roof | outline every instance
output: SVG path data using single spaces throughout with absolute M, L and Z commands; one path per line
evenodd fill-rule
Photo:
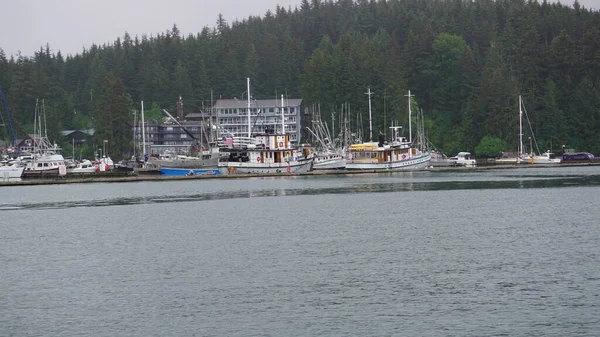
M 77 132 L 83 133 L 89 136 L 93 136 L 95 133 L 95 129 L 86 129 L 84 130 L 63 130 L 60 132 L 62 136 L 67 136 Z
M 248 102 L 244 100 L 234 99 L 218 99 L 215 104 L 214 108 L 247 108 Z M 251 101 L 251 108 L 279 107 L 281 106 L 281 100 L 271 99 L 264 100 L 255 100 Z M 288 106 L 300 106 L 302 103 L 302 99 L 287 99 L 283 102 Z

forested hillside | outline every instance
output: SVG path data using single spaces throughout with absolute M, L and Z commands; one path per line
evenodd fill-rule
M 48 46 L 43 47 L 31 58 L 20 56 L 8 57 L 0 49 L 0 77 L 18 135 L 32 131 L 36 98 L 45 98 L 49 133 L 57 138 L 61 129 L 96 128 L 100 135 L 114 139 L 110 144 L 131 142 L 131 136 L 113 124 L 134 119 L 127 106 L 138 107 L 142 99 L 148 107 L 153 103 L 172 110 L 179 95 L 183 97 L 185 112 L 191 112 L 210 105 L 212 91 L 214 98 L 242 97 L 246 89 L 246 77 L 252 78 L 254 98 L 275 98 L 281 94 L 303 98 L 306 106 L 319 105 L 324 119 L 330 122 L 332 111 L 338 116 L 342 104 L 348 103 L 354 116 L 362 113 L 363 129 L 368 130 L 367 87 L 374 91 L 373 102 L 374 133 L 385 132 L 392 122 L 407 123 L 407 92 L 410 88 L 425 116 L 427 136 L 436 147 L 450 155 L 462 149 L 473 152 L 482 139 L 504 142 L 503 151 L 516 151 L 518 139 L 518 95 L 522 96 L 537 139 L 542 149 L 558 150 L 562 144 L 578 150 L 600 153 L 600 13 L 576 6 L 521 0 L 343 0 L 332 1 L 302 0 L 296 8 L 277 8 L 260 17 L 250 17 L 240 22 L 228 22 L 219 14 L 214 28 L 208 27 L 195 35 L 182 36 L 176 26 L 157 36 L 130 37 L 127 33 L 111 45 L 93 46 L 80 54 L 65 56 Z

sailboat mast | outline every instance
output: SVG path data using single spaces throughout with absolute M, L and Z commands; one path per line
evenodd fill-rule
M 142 157 L 144 157 L 145 159 L 146 153 L 146 143 L 145 134 L 146 136 L 145 129 L 145 123 L 144 112 L 144 108 L 143 99 L 141 102 L 141 115 L 142 135 L 142 150 L 143 152 Z
M 369 130 L 370 132 L 369 137 L 369 141 L 372 142 L 372 118 L 371 99 L 371 95 L 375 93 L 370 91 L 370 87 L 368 87 L 368 91 L 366 94 L 368 95 L 369 101 L 368 99 L 369 109 Z
M 250 107 L 251 103 L 250 98 L 251 93 L 250 90 L 250 79 L 248 76 L 247 81 L 247 112 L 248 132 L 248 137 L 251 137 L 251 122 Z
M 520 138 L 519 143 L 519 155 L 521 158 L 524 153 L 523 146 L 523 137 L 522 118 L 523 114 L 522 107 L 522 98 L 520 94 L 519 97 L 519 134 Z

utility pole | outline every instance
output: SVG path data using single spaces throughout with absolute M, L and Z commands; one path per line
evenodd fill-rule
M 364 94 L 367 94 L 369 98 L 368 105 L 369 103 L 369 122 L 370 134 L 369 141 L 372 142 L 372 118 L 371 99 L 371 95 L 375 93 L 370 91 L 370 87 L 368 87 L 368 92 Z

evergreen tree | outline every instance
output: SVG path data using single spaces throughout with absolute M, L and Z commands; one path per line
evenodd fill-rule
M 111 72 L 109 72 L 104 82 L 102 94 L 96 115 L 96 126 L 95 143 L 98 148 L 105 148 L 108 155 L 117 160 L 128 157 L 131 150 L 132 132 L 129 124 L 133 109 L 133 104 L 130 96 L 126 91 L 123 82 Z

